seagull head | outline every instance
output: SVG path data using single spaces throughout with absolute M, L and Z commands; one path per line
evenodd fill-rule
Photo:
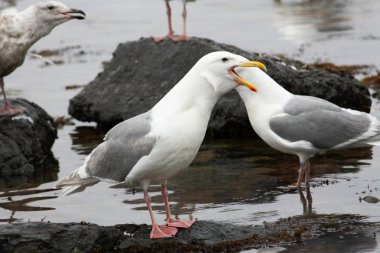
M 74 19 L 85 19 L 85 14 L 82 10 L 72 9 L 62 3 L 57 1 L 43 1 L 35 4 L 34 9 L 35 15 L 38 21 L 51 26 L 54 27 L 67 21 Z
M 256 67 L 261 69 L 266 70 L 265 65 L 259 62 L 255 61 L 251 61 L 239 55 L 224 51 L 219 51 L 217 52 L 210 53 L 205 56 L 196 64 L 202 67 L 201 74 L 213 87 L 216 92 L 221 93 L 225 93 L 234 88 L 241 85 L 248 87 L 251 91 L 257 92 L 256 87 L 251 83 L 241 77 L 239 73 L 246 68 Z

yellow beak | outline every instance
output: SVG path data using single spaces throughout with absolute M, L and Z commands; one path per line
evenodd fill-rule
M 243 62 L 240 66 L 239 64 L 239 67 L 257 67 L 265 71 L 267 71 L 267 69 L 265 65 L 263 63 L 255 61 L 248 61 L 244 63 Z
M 255 61 L 248 61 L 243 63 L 237 66 L 240 67 L 257 67 L 265 71 L 267 71 L 266 67 L 263 63 Z M 257 92 L 257 88 L 252 84 L 246 80 L 240 77 L 239 75 L 235 74 L 235 79 L 238 83 L 247 87 L 251 90 L 255 92 Z

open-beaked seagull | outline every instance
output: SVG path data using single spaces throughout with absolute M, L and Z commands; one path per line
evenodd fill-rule
M 168 200 L 167 185 L 167 179 L 188 167 L 196 155 L 204 138 L 211 112 L 219 97 L 240 85 L 244 85 L 252 92 L 256 90 L 254 86 L 240 77 L 240 73 L 251 67 L 266 67 L 260 62 L 248 61 L 245 57 L 222 51 L 208 54 L 201 58 L 183 78 L 150 110 L 120 123 L 111 129 L 106 135 L 103 142 L 96 147 L 86 159 L 83 165 L 55 185 L 59 187 L 71 186 L 67 192 L 74 191 L 82 185 L 90 185 L 102 180 L 118 183 L 123 182 L 131 183 L 136 182 L 141 184 L 144 192 L 144 197 L 152 222 L 151 238 L 162 238 L 174 236 L 177 232 L 177 228 L 189 228 L 195 221 L 183 221 L 174 219 L 171 214 Z M 148 192 L 148 188 L 151 183 L 160 183 L 166 214 L 166 226 L 159 226 L 154 217 Z

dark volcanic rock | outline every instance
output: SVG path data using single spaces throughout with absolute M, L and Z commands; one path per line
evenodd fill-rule
M 354 234 L 362 230 L 366 232 L 361 236 L 366 237 L 374 231 L 379 231 L 379 225 L 363 222 L 362 217 L 350 215 L 331 216 L 313 215 L 306 217 L 301 216 L 282 219 L 278 221 L 255 226 L 243 226 L 207 221 L 198 221 L 189 229 L 180 230 L 176 237 L 165 239 L 153 240 L 149 239 L 150 226 L 129 224 L 103 227 L 93 224 L 79 223 L 69 223 L 65 224 L 55 223 L 20 223 L 0 225 L 0 252 L 124 252 L 236 252 L 244 249 L 273 246 L 285 246 L 311 239 L 317 238 L 331 231 L 336 232 L 342 231 Z
M 52 159 L 55 164 L 56 162 L 52 155 L 50 150 L 57 136 L 57 132 L 53 124 L 53 120 L 45 111 L 35 104 L 22 99 L 11 100 L 12 104 L 21 105 L 27 109 L 27 113 L 14 116 L 0 116 L 0 188 L 16 186 L 26 179 L 36 176 L 41 168 L 47 166 L 46 162 L 49 160 L 49 167 Z M 0 101 L 0 106 L 2 106 L 2 101 Z M 40 177 L 45 177 L 41 173 Z
M 332 73 L 306 65 L 301 62 L 247 52 L 233 46 L 217 43 L 206 39 L 192 38 L 188 41 L 175 43 L 169 40 L 156 44 L 150 39 L 141 39 L 137 41 L 120 44 L 114 53 L 113 58 L 104 71 L 100 74 L 76 96 L 70 101 L 69 112 L 73 117 L 83 121 L 96 121 L 101 127 L 109 128 L 121 121 L 146 111 L 156 104 L 185 74 L 203 55 L 214 51 L 225 50 L 242 55 L 250 59 L 262 61 L 268 67 L 268 74 L 287 89 L 295 94 L 310 95 L 323 98 L 344 107 L 365 111 L 369 111 L 371 103 L 368 90 L 360 85 L 359 81 L 350 76 L 343 73 Z M 253 132 L 249 123 L 244 105 L 234 90 L 219 100 L 215 108 L 209 125 L 208 134 L 212 136 L 235 137 L 252 136 Z

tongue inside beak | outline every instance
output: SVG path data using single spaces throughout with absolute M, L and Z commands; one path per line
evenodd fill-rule
M 257 92 L 257 88 L 252 84 L 246 80 L 239 76 L 235 70 L 236 67 L 257 67 L 265 71 L 267 71 L 266 67 L 263 63 L 255 61 L 247 61 L 237 66 L 233 67 L 229 70 L 230 76 L 231 74 L 234 78 L 234 79 L 238 84 L 243 85 L 247 87 L 251 90 L 255 92 Z
M 247 87 L 251 90 L 255 92 L 257 92 L 257 88 L 252 84 L 246 80 L 242 78 L 238 75 L 234 69 L 235 68 L 231 68 L 229 71 L 230 75 L 232 75 L 234 78 L 235 82 L 239 84 L 239 85 L 243 85 Z

